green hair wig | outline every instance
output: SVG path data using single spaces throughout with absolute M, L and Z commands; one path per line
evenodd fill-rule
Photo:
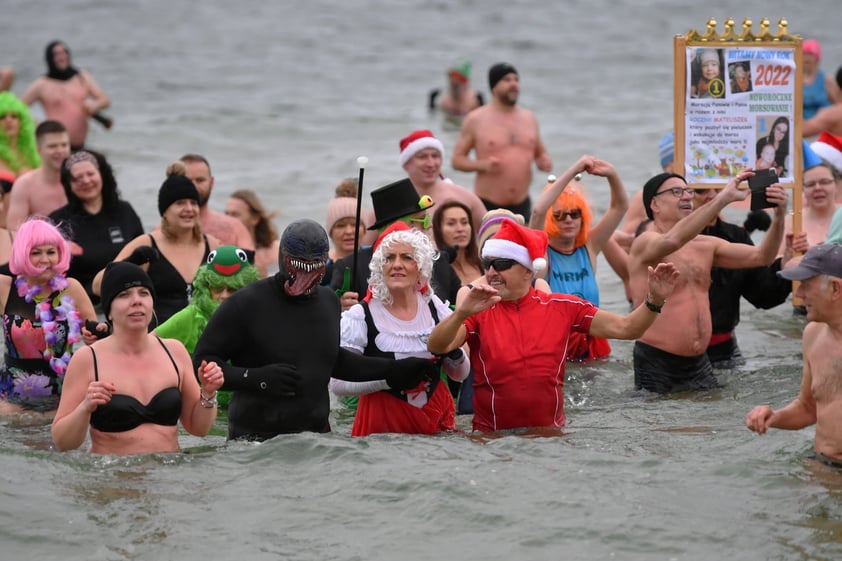
M 22 165 L 34 169 L 40 166 L 41 162 L 37 149 L 35 134 L 35 124 L 26 105 L 10 91 L 0 92 L 0 115 L 13 114 L 18 116 L 20 123 L 20 127 L 17 140 L 17 150 L 20 155 L 20 161 L 12 152 L 9 141 L 4 130 L 0 127 L 0 157 L 17 175 Z
M 259 273 L 256 267 L 248 262 L 246 253 L 243 249 L 232 246 L 221 246 L 209 253 L 205 266 L 201 266 L 194 279 L 191 297 L 191 305 L 195 306 L 201 313 L 205 325 L 199 325 L 199 332 L 203 331 L 207 321 L 220 304 L 213 298 L 212 290 L 220 290 L 227 287 L 234 290 L 238 290 L 260 279 Z

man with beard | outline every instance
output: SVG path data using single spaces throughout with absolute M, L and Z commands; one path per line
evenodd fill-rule
M 532 112 L 516 105 L 519 92 L 519 78 L 516 69 L 508 63 L 497 63 L 489 71 L 489 84 L 492 96 L 490 104 L 476 109 L 469 113 L 463 122 L 454 150 L 452 165 L 454 169 L 469 172 L 478 172 L 475 183 L 475 192 L 483 201 L 487 209 L 504 208 L 526 217 L 531 216 L 531 204 L 528 193 L 532 177 L 531 162 L 535 161 L 539 170 L 549 172 L 552 168 L 552 162 L 540 137 L 537 122 Z M 476 153 L 476 160 L 468 156 L 473 149 Z
M 88 71 L 76 69 L 71 64 L 70 50 L 62 41 L 53 41 L 47 46 L 45 56 L 48 68 L 48 73 L 34 81 L 20 98 L 25 104 L 30 105 L 35 102 L 40 102 L 48 119 L 59 121 L 67 127 L 71 146 L 74 151 L 84 147 L 88 130 L 88 119 L 93 116 L 107 128 L 112 126 L 111 120 L 97 112 L 110 106 L 109 99 Z
M 279 273 L 243 288 L 225 300 L 210 319 L 194 350 L 193 361 L 197 370 L 207 361 L 223 365 L 225 381 L 222 389 L 233 391 L 229 407 L 228 439 L 265 440 L 281 434 L 301 432 L 328 432 L 330 403 L 328 385 L 330 377 L 353 381 L 386 380 L 390 388 L 401 390 L 415 387 L 421 380 L 438 375 L 435 363 L 427 359 L 409 358 L 399 360 L 365 357 L 340 348 L 339 301 L 333 291 L 320 285 L 329 248 L 328 236 L 316 221 L 303 219 L 294 222 L 285 229 L 280 242 Z
M 200 200 L 200 220 L 203 232 L 217 238 L 224 245 L 232 245 L 247 250 L 250 256 L 250 261 L 254 261 L 255 244 L 245 226 L 236 218 L 210 209 L 208 204 L 215 181 L 210 169 L 209 161 L 203 156 L 196 154 L 186 154 L 179 159 L 185 166 L 186 175 L 194 184 L 199 192 Z
M 633 356 L 635 387 L 659 393 L 667 393 L 714 388 L 719 386 L 706 351 L 711 338 L 712 326 L 709 294 L 712 267 L 733 269 L 769 266 L 775 259 L 783 234 L 783 226 L 787 203 L 787 190 L 778 182 L 766 188 L 766 198 L 776 206 L 768 233 L 759 246 L 730 242 L 717 237 L 700 234 L 729 203 L 746 200 L 750 191 L 737 186 L 755 174 L 747 169 L 733 178 L 712 201 L 693 211 L 693 191 L 681 175 L 670 173 L 657 174 L 644 185 L 642 198 L 647 217 L 653 222 L 632 241 L 629 259 L 630 292 L 635 305 L 642 303 L 647 294 L 647 270 L 664 261 L 673 262 L 682 275 L 670 299 L 670 304 L 634 346 Z

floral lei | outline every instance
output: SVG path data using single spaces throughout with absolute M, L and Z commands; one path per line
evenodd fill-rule
M 44 359 L 49 362 L 51 368 L 59 377 L 63 377 L 71 357 L 71 346 L 82 340 L 81 333 L 82 321 L 71 297 L 65 291 L 69 284 L 65 276 L 57 275 L 50 279 L 49 283 L 50 293 L 59 292 L 59 305 L 53 308 L 54 299 L 40 297 L 43 290 L 41 285 L 32 286 L 21 276 L 16 277 L 15 284 L 19 296 L 24 298 L 27 303 L 35 302 L 35 316 L 40 323 L 45 337 L 46 347 L 43 353 Z M 57 346 L 58 338 L 57 332 L 58 325 L 60 321 L 67 321 L 69 329 L 66 345 Z

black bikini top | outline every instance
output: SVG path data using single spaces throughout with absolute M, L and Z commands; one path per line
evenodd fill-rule
M 181 397 L 179 386 L 162 389 L 145 405 L 141 404 L 138 400 L 131 396 L 116 393 L 112 395 L 109 403 L 98 406 L 91 416 L 90 423 L 93 428 L 103 432 L 122 432 L 130 430 L 146 423 L 151 423 L 166 426 L 173 426 L 177 424 L 181 411 Z M 177 366 L 170 352 L 161 339 L 156 337 L 170 359 L 176 371 L 179 385 L 180 385 L 180 374 Z M 99 380 L 96 355 L 92 347 L 95 380 Z

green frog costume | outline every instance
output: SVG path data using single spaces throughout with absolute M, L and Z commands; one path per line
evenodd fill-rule
M 176 339 L 183 343 L 192 355 L 199 338 L 212 315 L 221 303 L 213 298 L 213 291 L 219 291 L 225 288 L 235 291 L 259 279 L 258 269 L 248 262 L 246 253 L 243 249 L 233 246 L 221 246 L 209 253 L 206 264 L 201 267 L 194 278 L 190 301 L 189 305 L 173 315 L 154 331 L 161 337 Z M 218 398 L 220 407 L 227 407 L 230 396 L 230 392 L 219 392 Z

